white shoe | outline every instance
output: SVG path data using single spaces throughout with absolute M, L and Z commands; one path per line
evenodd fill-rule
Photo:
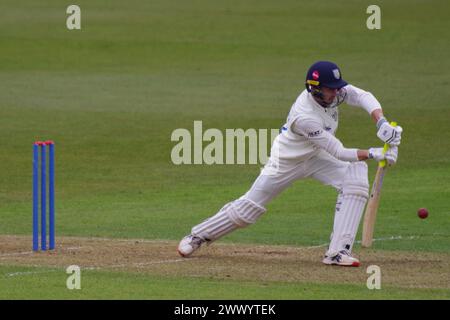
M 191 235 L 188 235 L 183 238 L 180 242 L 178 246 L 178 253 L 183 257 L 187 257 L 191 255 L 195 250 L 199 249 L 202 244 L 202 243 L 207 242 L 206 241 L 199 237 Z
M 358 259 L 351 256 L 351 255 L 348 251 L 344 250 L 341 250 L 337 255 L 333 256 L 325 256 L 325 257 L 322 262 L 325 264 L 330 265 L 349 266 L 353 267 L 357 267 L 361 264 L 360 263 Z

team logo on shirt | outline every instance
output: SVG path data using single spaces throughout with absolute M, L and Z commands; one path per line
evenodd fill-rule
M 316 130 L 318 131 L 310 132 L 308 133 L 308 137 L 311 137 L 309 138 L 314 137 L 320 135 L 322 132 L 322 130 Z
M 331 116 L 335 122 L 336 120 L 337 122 L 338 115 L 337 111 L 334 111 Z
M 339 69 L 333 69 L 333 73 L 336 79 L 340 79 L 340 74 Z
M 319 73 L 316 69 L 316 71 L 313 71 L 312 76 L 314 80 L 318 80 L 319 78 Z

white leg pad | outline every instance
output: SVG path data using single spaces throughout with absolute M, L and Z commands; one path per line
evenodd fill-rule
M 214 241 L 238 228 L 242 228 L 254 223 L 266 210 L 265 208 L 248 199 L 242 198 L 227 204 L 215 215 L 204 221 L 198 225 L 192 228 L 192 234 L 201 238 L 207 241 Z
M 340 214 L 340 210 L 342 205 L 343 198 L 343 194 L 342 191 L 339 191 L 336 202 L 335 209 L 335 216 L 333 230 L 330 236 L 330 242 L 333 238 L 334 230 L 337 230 L 338 228 L 337 223 L 338 225 L 339 219 L 336 218 L 336 215 Z
M 350 165 L 343 182 L 342 188 L 342 192 L 338 195 L 332 236 L 331 241 L 327 255 L 332 256 L 342 250 L 346 250 L 351 252 L 356 235 L 368 196 L 369 189 L 367 165 L 363 162 L 355 162 Z

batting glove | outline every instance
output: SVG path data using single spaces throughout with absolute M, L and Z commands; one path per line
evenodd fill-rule
M 371 148 L 368 150 L 369 154 L 369 159 L 373 159 L 379 162 L 383 160 L 386 160 L 389 165 L 393 165 L 397 162 L 398 154 L 398 148 L 399 147 L 395 146 L 394 147 L 390 147 L 385 153 L 383 148 Z
M 377 135 L 383 142 L 387 143 L 391 146 L 396 146 L 400 145 L 401 141 L 401 134 L 403 130 L 402 127 L 398 126 L 393 126 L 383 117 L 378 120 L 377 124 L 378 132 L 377 130 Z
M 373 159 L 379 162 L 385 159 L 385 156 L 383 148 L 370 148 L 368 151 L 369 155 L 369 159 Z
M 397 162 L 398 154 L 398 148 L 397 146 L 393 146 L 388 149 L 384 155 L 386 160 L 389 165 L 393 165 Z

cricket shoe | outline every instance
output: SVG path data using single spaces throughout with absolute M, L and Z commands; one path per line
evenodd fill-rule
M 192 235 L 188 235 L 183 238 L 180 242 L 178 246 L 178 253 L 183 257 L 187 257 L 191 255 L 195 250 L 199 249 L 202 244 L 206 241 L 199 237 Z
M 322 262 L 325 264 L 330 265 L 346 266 L 353 267 L 359 267 L 360 263 L 358 259 L 354 257 L 352 257 L 350 253 L 346 250 L 342 250 L 337 254 L 333 256 L 329 256 L 325 255 L 325 257 Z

